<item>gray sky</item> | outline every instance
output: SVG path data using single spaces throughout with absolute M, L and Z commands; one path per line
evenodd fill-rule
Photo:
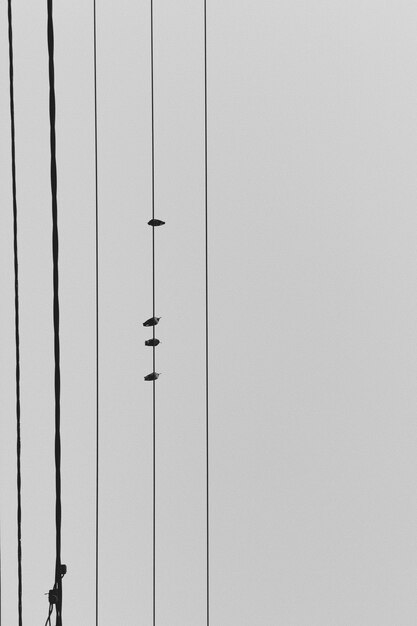
M 416 267 L 417 197 L 416 52 L 417 6 L 409 0 L 282 0 L 208 0 L 210 337 L 211 598 L 212 626 L 414 626 L 417 620 L 416 389 Z M 100 625 L 151 624 L 152 544 L 151 386 L 142 381 L 152 364 L 141 322 L 151 315 L 150 153 L 149 2 L 128 0 L 97 2 L 99 104 L 101 479 L 100 516 Z M 168 224 L 157 232 L 157 314 L 161 316 L 157 369 L 163 373 L 157 385 L 157 626 L 197 626 L 205 624 L 204 319 L 203 2 L 155 0 L 156 214 Z M 69 626 L 94 624 L 95 315 L 94 310 L 94 191 L 92 2 L 55 2 L 58 174 L 62 340 L 63 554 L 69 572 L 64 581 L 64 623 Z M 53 368 L 51 227 L 46 26 L 46 2 L 14 0 L 15 76 L 21 306 L 24 603 L 26 623 L 44 624 L 54 569 Z M 12 222 L 6 2 L 0 20 L 0 471 L 0 504 L 3 559 L 3 618 L 6 626 L 17 624 Z

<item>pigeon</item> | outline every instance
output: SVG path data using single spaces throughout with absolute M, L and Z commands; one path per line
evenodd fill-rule
M 148 223 L 148 225 L 153 226 L 160 226 L 165 224 L 165 222 L 161 220 L 153 218 Z
M 160 373 L 152 372 L 144 377 L 144 380 L 147 381 L 154 381 L 158 379 L 160 375 Z
M 159 323 L 160 317 L 151 317 L 143 323 L 143 326 L 148 327 L 155 326 Z
M 155 346 L 159 345 L 160 341 L 160 340 L 156 338 L 151 338 L 153 339 L 146 340 L 145 343 L 146 346 Z

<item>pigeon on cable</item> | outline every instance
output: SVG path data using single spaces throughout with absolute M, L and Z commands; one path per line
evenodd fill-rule
M 152 218 L 148 223 L 148 225 L 155 227 L 164 225 L 166 223 L 163 221 L 158 219 Z
M 144 377 L 144 380 L 147 381 L 154 381 L 158 379 L 161 373 L 153 372 Z
M 151 338 L 153 339 L 146 340 L 145 343 L 146 346 L 155 346 L 159 345 L 160 341 L 160 340 L 156 338 Z
M 150 327 L 155 326 L 159 323 L 160 317 L 151 317 L 143 323 L 143 326 L 146 327 Z

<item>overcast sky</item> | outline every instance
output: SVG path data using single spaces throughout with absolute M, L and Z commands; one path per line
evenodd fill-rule
M 415 626 L 417 619 L 417 434 L 416 401 L 417 66 L 416 59 L 417 5 L 409 0 L 208 0 L 211 557 L 211 626 Z M 100 626 L 150 625 L 152 613 L 152 386 L 142 380 L 153 365 L 142 322 L 152 314 L 151 273 L 150 86 L 149 0 L 97 0 L 98 58 L 100 261 Z M 156 213 L 167 225 L 156 231 L 156 314 L 160 315 L 157 396 L 157 626 L 205 626 L 205 481 L 203 0 L 155 0 L 155 61 Z M 69 567 L 64 583 L 64 625 L 93 626 L 95 601 L 95 337 L 93 57 L 92 1 L 55 1 L 57 129 L 62 365 L 63 560 Z M 43 625 L 47 612 L 46 594 L 54 579 L 54 459 L 52 277 L 46 10 L 45 0 L 13 0 L 21 320 L 24 623 Z M 3 584 L 2 611 L 4 626 L 17 626 L 17 595 L 12 221 L 6 1 L 0 15 L 0 501 Z

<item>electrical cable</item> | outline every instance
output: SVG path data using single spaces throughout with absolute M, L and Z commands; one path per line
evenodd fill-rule
M 95 173 L 95 273 L 96 291 L 95 295 L 96 303 L 96 392 L 96 497 L 95 524 L 95 600 L 96 626 L 98 626 L 99 620 L 99 516 L 99 231 L 98 177 L 98 135 L 97 106 L 97 36 L 96 13 L 96 0 L 93 0 L 93 19 L 94 41 L 94 151 Z
M 19 284 L 17 222 L 16 165 L 15 132 L 14 89 L 13 37 L 12 6 L 12 1 L 8 0 L 8 30 L 9 52 L 9 76 L 10 98 L 11 144 L 13 213 L 13 243 L 14 265 L 14 293 L 15 315 L 15 372 L 16 404 L 16 423 L 17 435 L 16 442 L 17 464 L 17 534 L 18 568 L 18 625 L 22 626 L 22 543 L 21 539 L 22 535 L 21 529 L 22 525 L 21 488 L 21 416 L 20 393 L 20 343 L 19 320 Z
M 55 125 L 56 117 L 55 83 L 54 48 L 53 0 L 47 0 L 47 30 L 49 73 L 49 107 L 50 129 L 50 167 L 52 210 L 52 245 L 53 267 L 53 316 L 54 338 L 54 368 L 55 372 L 54 379 L 55 403 L 55 478 L 56 496 L 55 511 L 56 533 L 56 548 L 55 581 L 54 589 L 56 593 L 56 626 L 62 626 L 62 586 L 63 566 L 61 562 L 61 528 L 62 520 L 61 497 L 61 447 L 60 424 L 61 420 L 60 409 L 60 391 L 61 383 L 60 364 L 59 305 L 59 269 L 58 265 L 59 255 L 58 220 L 57 191 L 56 137 Z
M 53 604 L 50 604 L 49 607 L 48 615 L 45 624 L 45 626 L 50 626 L 51 624 L 51 617 L 53 609 Z
M 2 560 L 1 543 L 2 545 L 1 536 L 1 529 L 0 530 L 0 626 L 1 626 L 2 622 Z M 1 525 L 0 524 L 0 529 L 1 527 Z
M 207 626 L 209 626 L 210 618 L 210 540 L 209 529 L 210 531 L 209 500 L 209 297 L 208 282 L 209 278 L 208 235 L 208 108 L 207 85 L 207 0 L 204 0 L 204 184 L 205 206 L 205 343 L 206 361 L 205 365 L 206 383 L 206 614 Z
M 153 0 L 150 0 L 150 44 L 151 48 L 150 52 L 151 64 L 151 189 L 152 219 L 155 219 L 155 143 L 154 120 L 154 36 L 153 13 Z M 156 405 L 155 380 L 153 380 L 153 436 L 153 451 L 152 455 L 153 459 L 153 569 L 152 584 L 153 606 L 152 612 L 153 618 L 153 626 L 155 626 L 156 620 Z M 153 317 L 155 317 L 155 229 L 152 225 L 152 303 Z M 153 356 L 153 372 L 156 372 L 155 363 L 155 345 L 152 346 Z M 155 324 L 153 327 L 153 341 L 155 341 Z

